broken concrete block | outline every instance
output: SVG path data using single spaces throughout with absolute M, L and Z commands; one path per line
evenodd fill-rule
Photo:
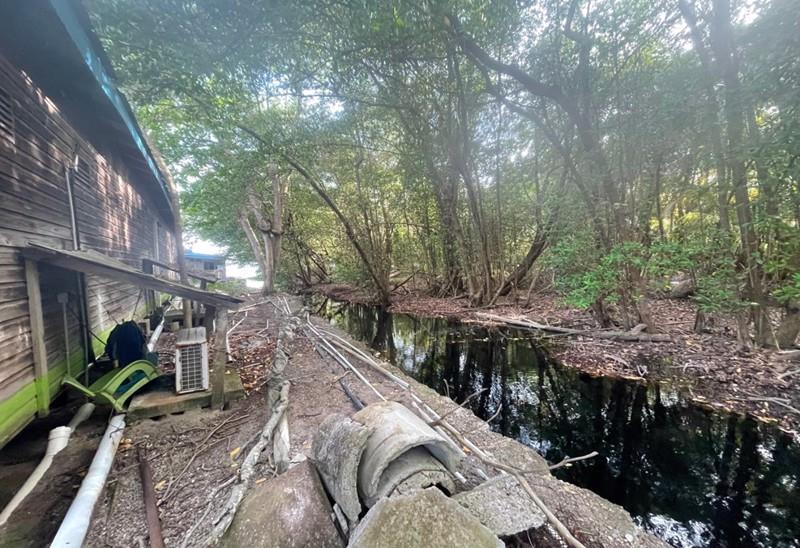
M 419 489 L 435 486 L 443 488 L 449 493 L 453 493 L 456 489 L 451 475 L 441 463 L 424 447 L 415 447 L 403 454 L 392 462 L 384 471 L 381 477 L 375 496 L 371 499 L 364 501 L 369 508 L 376 503 L 379 498 L 390 496 L 395 493 L 404 494 Z
M 471 490 L 457 494 L 453 498 L 482 523 L 500 537 L 509 536 L 529 530 L 541 527 L 545 522 L 545 517 L 515 478 L 509 475 L 502 475 L 490 479 Z
M 386 401 L 369 405 L 353 416 L 355 420 L 375 430 L 368 439 L 358 471 L 358 485 L 359 493 L 364 501 L 375 501 L 382 476 L 390 464 L 412 448 L 423 447 L 442 463 L 451 474 L 456 472 L 459 458 L 448 442 L 421 419 L 404 406 L 396 402 Z
M 431 488 L 412 492 L 406 495 L 396 495 L 389 498 L 383 498 L 372 507 L 352 534 L 348 548 L 406 548 L 413 547 L 440 548 L 496 548 L 505 546 L 493 533 L 456 502 L 448 498 L 436 488 Z
M 331 518 L 332 511 L 326 494 L 315 469 L 311 463 L 307 461 L 297 465 L 274 479 L 253 487 L 243 501 L 222 543 L 225 547 L 236 548 L 243 546 L 258 548 L 297 548 L 313 546 L 323 548 L 341 548 L 344 544 Z
M 358 494 L 358 469 L 362 454 L 372 430 L 342 414 L 334 413 L 325 418 L 314 438 L 312 448 L 312 458 L 328 491 L 352 524 L 357 521 L 362 509 Z

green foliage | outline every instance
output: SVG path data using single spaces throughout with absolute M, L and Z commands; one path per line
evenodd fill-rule
M 782 303 L 786 304 L 796 302 L 800 302 L 800 272 L 795 272 L 787 281 L 774 291 L 774 296 Z
M 246 285 L 246 281 L 238 279 L 231 279 L 227 280 L 222 280 L 209 284 L 209 290 L 230 295 L 244 295 L 250 292 Z
M 708 257 L 707 249 L 675 242 L 658 242 L 648 246 L 638 242 L 624 242 L 613 247 L 606 253 L 599 252 L 588 234 L 579 234 L 566 237 L 550 248 L 544 263 L 557 271 L 556 286 L 568 305 L 586 309 L 599 300 L 610 302 L 618 302 L 624 294 L 636 300 L 650 288 L 646 282 L 663 281 L 665 290 L 668 286 L 669 278 L 679 274 L 696 273 L 701 266 L 701 257 Z M 713 269 L 708 277 L 702 275 L 698 302 L 703 306 L 721 308 L 723 303 L 737 298 L 735 272 L 722 269 Z M 730 282 L 723 287 L 723 280 Z M 734 275 L 732 283 L 729 275 Z
M 717 269 L 698 279 L 696 293 L 693 298 L 700 310 L 707 314 L 736 311 L 746 307 L 747 303 L 741 302 L 739 289 L 740 277 L 732 264 L 720 265 Z
M 578 2 L 571 10 L 552 0 L 531 4 L 453 0 L 432 3 L 289 1 L 88 0 L 95 24 L 114 62 L 120 80 L 181 186 L 187 230 L 225 247 L 238 262 L 255 261 L 238 221 L 247 188 L 253 188 L 266 213 L 274 200 L 267 170 L 274 167 L 289 183 L 281 281 L 290 286 L 314 253 L 336 280 L 367 286 L 398 272 L 419 272 L 434 290 L 454 268 L 457 281 L 450 294 L 475 289 L 488 269 L 495 287 L 519 264 L 537 235 L 554 225 L 544 260 L 555 275 L 556 288 L 570 304 L 584 308 L 600 300 L 634 302 L 652 288 L 667 289 L 670 277 L 681 272 L 696 279 L 698 307 L 707 312 L 733 311 L 748 306 L 745 283 L 750 275 L 763 282 L 763 293 L 784 302 L 797 298 L 797 273 L 800 268 L 800 91 L 799 52 L 791 0 L 774 0 L 749 7 L 748 24 L 739 24 L 745 4 L 737 5 L 733 18 L 740 61 L 743 145 L 726 151 L 728 110 L 717 66 L 709 72 L 683 38 L 688 30 L 676 3 L 650 3 L 637 0 Z M 452 18 L 485 54 L 517 66 L 527 79 L 504 73 L 468 51 L 444 21 Z M 745 164 L 747 204 L 739 204 L 730 176 L 732 161 Z M 300 164 L 315 178 L 350 225 L 349 230 L 297 169 Z M 702 37 L 712 45 L 709 5 L 695 4 Z M 742 233 L 751 228 L 756 234 L 754 256 L 743 256 Z

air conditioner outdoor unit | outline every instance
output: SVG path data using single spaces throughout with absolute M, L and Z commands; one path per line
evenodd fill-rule
M 180 329 L 177 335 L 175 364 L 176 368 L 176 393 L 184 393 L 203 390 L 207 390 L 209 385 L 208 347 L 205 327 Z

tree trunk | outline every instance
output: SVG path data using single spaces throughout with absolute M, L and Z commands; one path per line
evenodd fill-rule
M 170 191 L 170 199 L 172 203 L 175 226 L 176 248 L 180 283 L 190 286 L 189 282 L 185 258 L 185 251 L 183 243 L 183 225 L 177 191 L 171 178 L 168 175 L 167 180 Z M 182 302 L 183 310 L 183 326 L 186 328 L 192 328 L 192 310 L 191 301 L 183 298 Z
M 613 326 L 613 322 L 609 314 L 606 306 L 602 298 L 598 298 L 591 306 L 592 313 L 601 328 L 608 328 Z
M 705 85 L 708 104 L 705 117 L 709 128 L 716 175 L 717 199 L 720 232 L 726 237 L 730 234 L 731 226 L 729 215 L 728 198 L 727 169 L 723 143 L 721 122 L 719 118 L 720 108 L 715 87 L 711 57 L 703 41 L 703 36 L 697 22 L 697 18 L 694 8 L 685 0 L 679 0 L 679 8 L 686 23 L 689 28 L 694 47 L 704 70 L 705 78 Z
M 492 271 L 489 247 L 489 237 L 484 218 L 480 187 L 475 180 L 472 163 L 471 152 L 471 139 L 464 88 L 457 57 L 450 51 L 449 56 L 450 69 L 456 84 L 457 100 L 456 121 L 457 131 L 452 136 L 452 141 L 450 146 L 453 162 L 465 185 L 467 192 L 467 203 L 478 239 L 479 262 L 482 276 L 481 283 L 477 293 L 473 296 L 475 303 L 482 303 L 492 289 Z
M 547 238 L 549 231 L 549 227 L 538 232 L 526 255 L 520 263 L 508 277 L 503 282 L 492 298 L 489 304 L 494 304 L 499 297 L 507 295 L 511 289 L 519 284 L 527 274 L 535 262 L 547 246 Z
M 775 334 L 775 339 L 779 348 L 786 349 L 793 347 L 800 331 L 800 304 L 786 306 L 784 317 Z
M 247 217 L 247 215 L 244 211 L 240 211 L 239 216 L 239 223 L 247 239 L 256 260 L 262 273 L 264 284 L 263 293 L 268 294 L 268 288 L 270 284 L 268 278 L 268 274 L 271 270 L 262 251 L 262 246 L 255 231 Z
M 268 295 L 274 293 L 274 273 L 275 275 L 274 264 L 275 264 L 272 245 L 268 232 L 262 232 L 263 256 L 263 263 L 264 293 Z
M 730 169 L 736 207 L 736 214 L 740 232 L 746 277 L 745 299 L 755 303 L 752 309 L 752 316 L 755 326 L 756 342 L 761 345 L 768 344 L 771 336 L 771 328 L 764 304 L 764 290 L 761 277 L 762 272 L 756 258 L 759 246 L 758 236 L 754 225 L 747 185 L 747 174 L 745 160 L 743 154 L 743 142 L 745 119 L 738 70 L 738 57 L 735 50 L 731 25 L 730 0 L 714 0 L 713 5 L 712 34 L 712 42 L 721 70 L 724 87 L 724 114 L 726 119 L 728 143 L 728 162 Z
M 635 305 L 638 317 L 640 323 L 645 324 L 647 332 L 652 334 L 660 332 L 659 331 L 652 316 L 650 302 L 649 298 L 643 295 L 636 300 Z
M 735 314 L 737 325 L 737 344 L 739 350 L 749 350 L 751 347 L 751 343 L 749 329 L 749 317 L 746 311 L 737 311 Z
M 702 310 L 698 309 L 696 313 L 694 322 L 693 331 L 698 334 L 703 334 L 709 331 L 712 323 L 712 321 Z
M 268 236 L 271 249 L 272 269 L 272 274 L 273 280 L 280 267 L 282 243 L 283 232 L 284 198 L 287 190 L 286 186 L 279 176 L 274 166 L 271 170 L 273 197 L 272 220 L 271 227 Z
M 322 185 L 305 166 L 286 153 L 280 155 L 307 181 L 340 221 L 350 242 L 356 250 L 375 285 L 381 304 L 390 305 L 390 291 L 388 279 L 381 277 L 369 256 L 359 241 L 349 220 L 338 207 L 332 198 L 326 191 Z

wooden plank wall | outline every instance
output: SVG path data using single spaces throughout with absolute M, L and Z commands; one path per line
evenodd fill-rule
M 54 104 L 28 78 L 0 55 L 0 447 L 6 442 L 10 431 L 19 427 L 21 413 L 11 414 L 21 406 L 29 408 L 31 401 L 21 402 L 19 397 L 33 381 L 33 361 L 24 268 L 19 253 L 19 248 L 32 241 L 67 249 L 72 249 L 71 225 L 64 170 L 77 152 L 80 158 L 78 171 L 74 181 L 74 195 L 81 245 L 102 252 L 141 269 L 142 257 L 159 258 L 164 261 L 176 262 L 176 242 L 170 221 L 158 217 L 155 208 L 128 178 L 120 162 L 102 156 L 70 126 Z M 68 330 L 72 350 L 79 349 L 77 285 L 72 274 L 49 267 L 41 270 L 46 349 L 51 370 L 59 364 L 64 365 L 65 353 L 62 309 L 55 297 L 60 291 L 69 294 Z M 130 318 L 135 309 L 144 307 L 144 297 L 137 288 L 88 275 L 87 284 L 91 330 L 98 335 L 109 332 L 115 322 Z M 12 410 L 2 405 L 17 394 Z M 49 379 L 55 390 L 60 383 L 60 377 Z

